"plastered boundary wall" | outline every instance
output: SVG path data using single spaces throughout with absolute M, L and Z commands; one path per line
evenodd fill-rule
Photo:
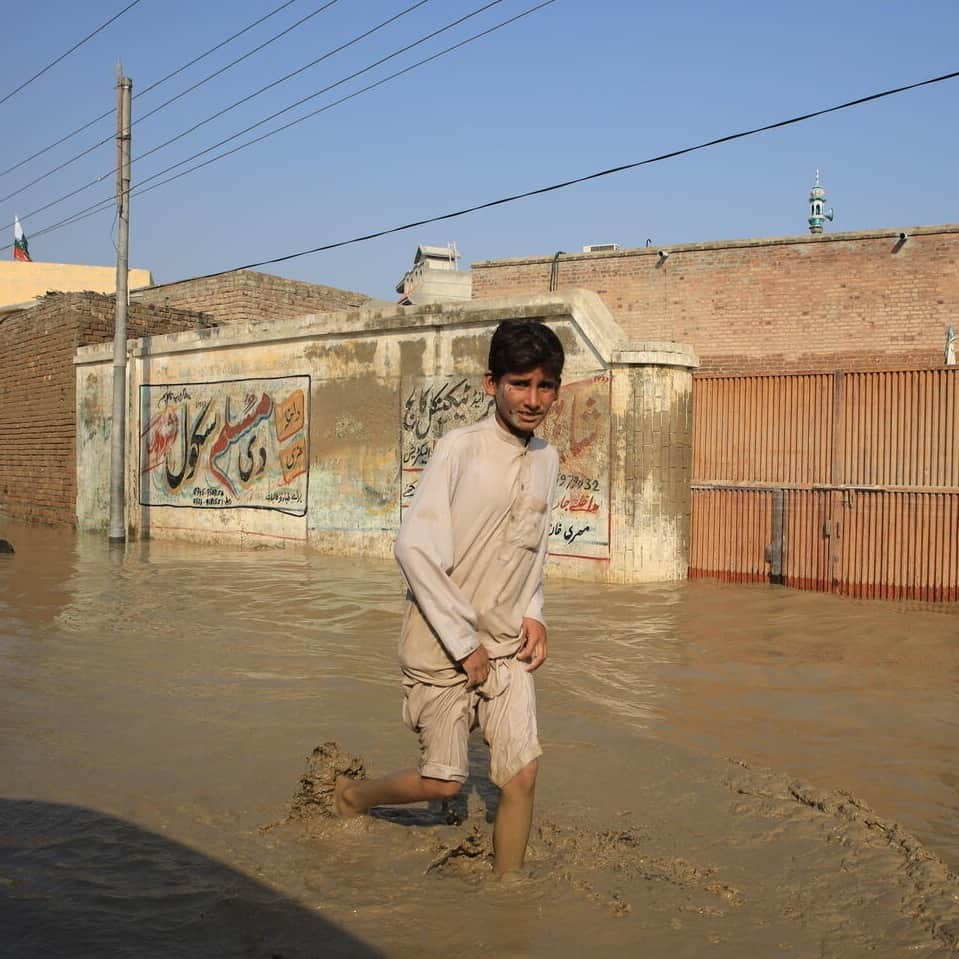
M 568 354 L 563 389 L 551 415 L 550 438 L 561 452 L 563 483 L 551 526 L 550 575 L 601 581 L 658 581 L 685 577 L 688 564 L 691 450 L 691 382 L 697 359 L 690 348 L 675 343 L 629 343 L 598 296 L 586 290 L 473 303 L 371 308 L 263 323 L 248 323 L 131 341 L 128 350 L 127 520 L 131 537 L 176 537 L 204 543 L 299 544 L 334 555 L 390 556 L 405 504 L 436 435 L 486 413 L 480 386 L 492 330 L 505 318 L 544 320 L 558 333 Z M 77 351 L 78 482 L 77 515 L 79 528 L 104 530 L 108 519 L 112 349 L 105 345 Z

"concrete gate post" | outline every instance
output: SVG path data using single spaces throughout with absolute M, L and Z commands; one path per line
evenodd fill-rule
M 699 362 L 693 349 L 680 343 L 652 343 L 628 344 L 612 353 L 614 464 L 612 479 L 613 531 L 609 580 L 621 582 L 644 582 L 683 579 L 688 575 L 692 453 L 692 375 Z

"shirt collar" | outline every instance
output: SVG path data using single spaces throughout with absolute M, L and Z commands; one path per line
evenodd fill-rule
M 503 441 L 518 449 L 529 449 L 531 446 L 536 434 L 531 434 L 530 438 L 525 441 L 520 438 L 500 425 L 496 419 L 495 409 L 487 418 L 487 427 L 498 437 Z

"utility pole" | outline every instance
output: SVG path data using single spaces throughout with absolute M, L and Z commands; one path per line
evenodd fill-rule
M 131 119 L 132 81 L 123 75 L 122 64 L 117 65 L 117 196 L 118 232 L 113 359 L 114 374 L 113 385 L 113 398 L 109 543 L 124 543 L 126 538 L 125 467 L 126 415 L 126 377 L 129 219 L 131 173 Z

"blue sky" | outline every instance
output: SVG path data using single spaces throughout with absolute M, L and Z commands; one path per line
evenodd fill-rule
M 132 199 L 131 262 L 166 282 L 291 253 L 565 180 L 959 69 L 959 5 L 953 0 L 816 4 L 737 2 L 647 4 L 622 0 L 557 0 L 539 12 L 204 169 Z M 579 250 L 585 243 L 665 244 L 805 233 L 806 197 L 818 166 L 836 217 L 832 232 L 958 222 L 959 78 L 788 128 L 465 217 L 263 269 L 282 275 L 351 289 L 390 299 L 418 244 L 456 242 L 466 265 L 479 260 Z M 140 90 L 276 7 L 282 0 L 144 0 L 0 107 L 4 170 L 113 106 L 117 59 Z M 115 262 L 112 210 L 43 235 L 41 230 L 111 194 L 115 153 L 112 117 L 0 179 L 1 198 L 102 139 L 109 141 L 58 173 L 0 203 L 0 225 L 11 242 L 13 213 L 19 213 L 35 260 L 103 264 Z M 295 31 L 133 128 L 134 157 L 413 4 L 414 0 L 339 0 Z M 482 0 L 430 0 L 395 23 L 134 165 L 134 184 L 477 8 Z M 129 0 L 51 0 L 41 4 L 12 4 L 6 14 L 7 58 L 0 98 L 125 6 Z M 503 0 L 490 10 L 245 136 L 254 137 L 526 9 L 536 0 Z M 134 101 L 134 119 L 321 6 L 321 0 L 299 0 L 179 76 Z M 102 176 L 104 181 L 40 214 L 32 211 Z

